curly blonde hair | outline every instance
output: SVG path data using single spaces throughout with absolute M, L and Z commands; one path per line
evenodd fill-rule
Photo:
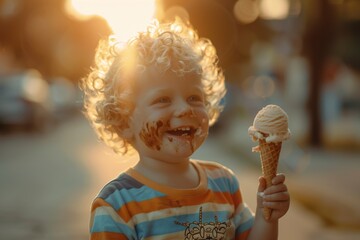
M 146 31 L 140 33 L 134 38 L 128 41 L 124 46 L 120 46 L 118 41 L 112 36 L 107 40 L 100 41 L 95 57 L 95 64 L 88 76 L 81 81 L 81 87 L 84 93 L 84 103 L 85 113 L 101 140 L 111 147 L 115 152 L 125 154 L 132 148 L 129 140 L 124 136 L 123 132 L 128 126 L 128 120 L 132 113 L 135 104 L 132 100 L 136 75 L 151 68 L 159 74 L 173 73 L 180 77 L 195 75 L 201 79 L 205 95 L 205 104 L 209 117 L 209 125 L 213 124 L 217 119 L 222 109 L 220 102 L 225 94 L 224 74 L 218 66 L 218 59 L 215 48 L 208 39 L 200 38 L 190 25 L 179 20 L 169 23 L 160 23 L 156 21 L 148 27 Z

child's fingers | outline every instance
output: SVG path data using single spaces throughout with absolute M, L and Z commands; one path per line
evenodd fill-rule
M 257 203 L 259 207 L 262 207 L 264 192 L 264 191 L 266 188 L 266 181 L 264 177 L 259 177 L 259 183 L 257 197 Z
M 289 193 L 287 192 L 278 192 L 280 193 L 276 193 L 268 195 L 264 195 L 263 200 L 267 202 L 273 202 L 286 201 L 290 199 Z
M 275 185 L 282 183 L 286 182 L 285 181 L 285 175 L 281 173 L 277 174 L 272 180 L 272 184 Z
M 287 192 L 287 186 L 284 184 L 280 184 L 276 185 L 273 185 L 266 189 L 264 192 L 265 195 L 268 195 L 281 192 Z
M 265 178 L 261 176 L 260 178 L 259 176 L 259 181 L 258 192 L 264 192 L 266 188 L 266 182 Z
M 263 202 L 263 206 L 270 208 L 274 210 L 284 210 L 286 211 L 289 207 L 289 201 L 281 201 L 279 202 Z

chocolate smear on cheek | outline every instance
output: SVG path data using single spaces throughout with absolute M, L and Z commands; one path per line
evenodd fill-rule
M 139 135 L 140 138 L 145 144 L 147 146 L 150 148 L 157 150 L 161 150 L 161 145 L 160 130 L 164 125 L 164 124 L 160 119 L 159 121 L 151 123 L 146 123 L 142 129 Z

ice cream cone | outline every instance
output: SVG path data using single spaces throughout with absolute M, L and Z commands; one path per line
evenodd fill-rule
M 279 157 L 282 145 L 282 142 L 275 143 L 273 142 L 268 143 L 264 140 L 263 139 L 259 139 L 259 148 L 262 166 L 262 172 L 264 177 L 266 181 L 266 188 L 270 187 L 272 184 L 272 179 L 276 176 Z M 265 219 L 270 219 L 271 213 L 271 209 L 269 208 L 264 207 L 263 210 L 264 215 Z
M 260 156 L 262 164 L 262 172 L 264 177 L 266 181 L 266 189 L 272 185 L 272 179 L 276 176 L 279 157 L 283 141 L 287 140 L 291 135 L 290 131 L 288 127 L 288 117 L 285 111 L 276 105 L 268 105 L 261 109 L 256 115 L 252 126 L 249 127 L 248 132 L 253 141 L 258 141 L 259 143 L 258 147 L 253 147 L 253 152 L 260 152 Z M 263 210 L 265 219 L 270 219 L 271 215 L 271 209 L 264 207 Z

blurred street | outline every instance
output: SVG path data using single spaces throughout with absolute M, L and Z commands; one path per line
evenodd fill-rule
M 21 133 L 0 136 L 0 189 L 1 193 L 0 204 L 0 239 L 14 240 L 27 239 L 39 240 L 82 239 L 88 239 L 89 208 L 92 200 L 104 184 L 135 163 L 136 156 L 129 159 L 124 159 L 112 153 L 111 150 L 98 141 L 90 126 L 83 117 L 77 116 L 65 122 L 53 131 L 44 134 L 28 135 Z M 280 240 L 290 239 L 295 240 L 329 240 L 342 239 L 346 240 L 359 239 L 360 235 L 359 229 L 337 228 L 333 226 L 326 226 L 319 216 L 308 210 L 293 196 L 290 211 L 281 221 L 280 228 Z M 232 139 L 229 135 L 216 135 L 209 138 L 205 144 L 196 153 L 194 158 L 210 160 L 215 160 L 231 168 L 238 176 L 245 200 L 251 208 L 255 208 L 255 195 L 257 187 L 257 179 L 260 174 L 260 169 L 245 155 L 235 155 L 235 151 L 231 151 L 225 139 Z M 318 178 L 305 178 L 312 176 L 310 168 L 302 173 L 295 173 L 284 169 L 288 177 L 289 189 L 305 195 L 309 181 L 317 181 L 323 177 L 321 184 L 325 189 L 333 187 L 339 195 L 348 190 L 340 184 L 356 176 L 336 176 L 338 180 L 338 185 L 324 186 L 324 182 L 328 179 L 338 161 L 332 160 L 332 166 L 318 171 L 315 167 L 311 167 L 318 172 Z M 357 181 L 353 187 L 353 195 L 343 196 L 345 200 L 352 199 L 353 212 L 359 210 L 355 203 L 360 199 L 355 190 L 360 188 Z M 355 174 L 355 168 L 359 169 L 359 161 L 342 166 L 341 173 Z M 251 146 L 252 142 L 244 139 L 248 137 L 246 132 L 240 135 L 246 144 L 241 143 L 239 151 L 251 153 L 249 148 L 245 150 L 244 145 Z M 321 199 L 322 195 L 318 195 L 318 201 L 330 202 L 330 199 Z M 284 145 L 284 154 L 290 149 L 289 145 Z M 317 183 L 312 183 L 314 187 L 309 190 L 314 190 Z M 345 208 L 339 204 L 339 209 Z M 253 158 L 259 157 L 254 154 Z M 343 161 L 350 159 L 339 159 Z
M 360 0 L 227 0 L 200 0 L 196 1 L 162 0 L 92 0 L 30 0 L 26 1 L 0 0 L 0 240 L 39 240 L 88 239 L 89 214 L 91 202 L 104 185 L 136 162 L 137 156 L 123 157 L 114 154 L 112 150 L 99 141 L 89 124 L 78 111 L 83 106 L 79 83 L 89 72 L 94 63 L 95 49 L 101 39 L 117 39 L 119 46 L 140 31 L 145 30 L 150 22 L 155 19 L 164 22 L 172 21 L 177 17 L 192 24 L 201 38 L 207 38 L 215 45 L 220 67 L 224 70 L 227 92 L 223 100 L 225 107 L 219 119 L 210 131 L 209 137 L 193 158 L 216 161 L 232 169 L 238 177 L 244 197 L 249 206 L 254 210 L 258 178 L 261 174 L 259 154 L 250 151 L 256 145 L 246 133 L 257 111 L 268 104 L 278 104 L 288 113 L 292 138 L 284 143 L 280 158 L 279 171 L 285 173 L 292 201 L 289 213 L 281 220 L 279 240 L 356 240 L 360 239 L 360 117 Z

